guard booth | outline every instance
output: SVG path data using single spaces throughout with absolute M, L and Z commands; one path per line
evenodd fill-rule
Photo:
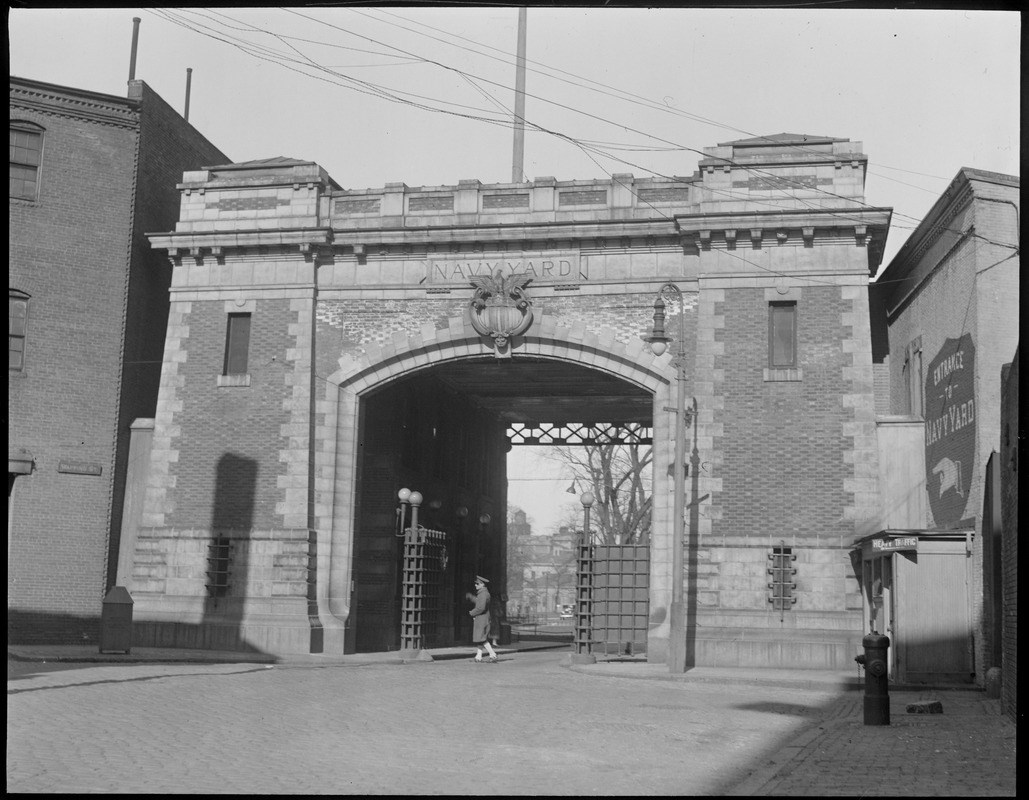
M 889 636 L 889 678 L 895 682 L 936 684 L 972 683 L 974 677 L 974 636 L 971 607 L 973 529 L 943 531 L 887 529 L 857 541 L 852 553 L 861 585 L 865 631 L 875 631 Z

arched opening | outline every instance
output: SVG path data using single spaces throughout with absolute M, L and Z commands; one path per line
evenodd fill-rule
M 634 381 L 614 371 L 594 354 L 594 365 L 538 355 L 499 360 L 489 356 L 445 360 L 378 383 L 355 396 L 356 462 L 354 467 L 351 590 L 347 604 L 347 650 L 359 652 L 399 649 L 403 543 L 396 493 L 403 487 L 420 492 L 419 524 L 445 533 L 445 549 L 437 569 L 438 588 L 424 646 L 449 646 L 468 642 L 471 630 L 464 597 L 476 575 L 489 575 L 494 596 L 507 596 L 507 484 L 506 455 L 512 446 L 511 430 L 544 423 L 552 430 L 565 424 L 653 426 L 656 387 L 662 382 L 640 367 Z

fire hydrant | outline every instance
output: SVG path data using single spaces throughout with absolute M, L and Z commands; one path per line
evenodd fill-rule
M 889 637 L 874 631 L 863 637 L 862 643 L 865 652 L 855 657 L 855 661 L 863 666 L 865 670 L 864 725 L 890 725 L 887 654 L 890 643 Z

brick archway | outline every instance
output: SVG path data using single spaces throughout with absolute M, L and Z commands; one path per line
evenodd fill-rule
M 346 353 L 339 361 L 339 368 L 326 379 L 324 396 L 318 405 L 314 449 L 316 479 L 314 516 L 318 537 L 318 612 L 325 631 L 325 652 L 343 652 L 343 629 L 348 616 L 354 551 L 355 482 L 357 466 L 358 413 L 361 397 L 390 382 L 445 363 L 494 355 L 493 344 L 474 330 L 465 314 L 448 319 L 446 327 L 438 328 L 430 324 L 411 334 L 397 333 L 389 345 L 368 347 L 358 358 Z M 575 363 L 613 375 L 653 393 L 655 411 L 671 402 L 674 372 L 669 355 L 655 357 L 639 337 L 627 337 L 609 329 L 599 329 L 596 333 L 562 325 L 544 311 L 530 332 L 511 341 L 511 359 L 528 357 Z M 654 413 L 655 464 L 671 458 L 672 433 L 667 414 Z M 657 498 L 667 495 L 663 471 L 655 471 L 655 519 L 671 514 Z M 666 582 L 659 579 L 653 589 L 662 594 Z M 655 550 L 671 544 L 654 540 Z

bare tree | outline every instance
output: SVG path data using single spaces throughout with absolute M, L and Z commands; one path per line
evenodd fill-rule
M 548 456 L 570 467 L 577 482 L 591 491 L 595 499 L 591 511 L 591 527 L 601 542 L 611 544 L 646 544 L 649 540 L 651 523 L 652 489 L 651 471 L 652 457 L 651 445 L 627 444 L 582 445 L 565 445 L 551 447 Z M 581 527 L 581 520 L 575 525 Z

